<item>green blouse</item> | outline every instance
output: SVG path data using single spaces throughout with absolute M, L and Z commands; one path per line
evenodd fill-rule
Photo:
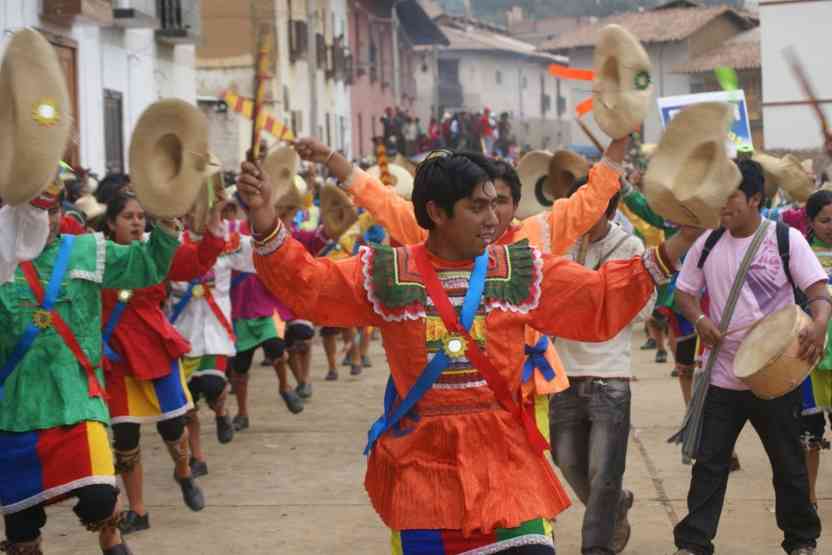
M 102 319 L 101 288 L 137 289 L 163 282 L 179 243 L 177 238 L 157 228 L 146 243 L 136 241 L 129 245 L 119 245 L 104 239 L 101 234 L 80 235 L 75 239 L 68 269 L 62 283 L 55 308 L 73 332 L 79 344 L 95 367 L 100 385 L 104 386 L 103 373 L 100 367 L 102 347 Z M 85 372 L 60 336 L 51 327 L 42 331 L 20 363 L 4 383 L 4 397 L 0 402 L 0 431 L 23 432 L 74 424 L 89 420 L 109 423 L 109 413 L 104 399 L 89 397 Z M 5 331 L 0 336 L 0 365 L 9 357 L 37 308 L 36 300 L 19 267 L 13 281 L 0 285 L 0 323 Z M 59 250 L 60 240 L 50 243 L 33 262 L 45 287 L 51 274 Z

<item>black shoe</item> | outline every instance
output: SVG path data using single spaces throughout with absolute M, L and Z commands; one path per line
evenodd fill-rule
M 646 342 L 640 347 L 640 350 L 653 350 L 657 348 L 657 344 L 654 338 L 648 338 Z
M 108 549 L 101 550 L 104 555 L 132 555 L 132 552 L 129 548 L 126 543 L 122 543 L 114 546 Z
M 333 369 L 330 369 L 327 374 L 325 378 L 326 381 L 337 381 L 339 376 L 337 370 Z
M 666 350 L 658 350 L 655 356 L 655 363 L 662 364 L 667 362 L 668 354 Z
M 233 440 L 234 434 L 234 428 L 231 419 L 228 415 L 223 415 L 225 416 L 215 416 L 217 438 L 220 444 L 225 444 L 229 443 Z
M 362 374 L 363 370 L 362 366 L 360 365 L 352 365 L 351 368 L 350 374 L 353 376 L 357 376 Z
M 308 383 L 298 384 L 295 390 L 298 396 L 305 400 L 311 398 L 312 394 L 312 385 Z
M 232 422 L 235 432 L 239 432 L 243 430 L 248 429 L 250 426 L 249 418 L 246 416 L 236 415 Z
M 208 474 L 208 469 L 206 461 L 200 461 L 193 457 L 191 457 L 189 461 L 189 465 L 191 470 L 191 474 L 192 478 L 196 478 L 204 476 Z
M 671 371 L 670 376 L 673 378 L 679 377 L 680 374 L 678 368 L 674 367 L 675 368 Z
M 142 516 L 131 510 L 127 510 L 124 514 L 118 528 L 124 536 L 136 532 L 146 530 L 150 528 L 149 519 L 149 512 Z
M 292 414 L 298 414 L 303 411 L 304 407 L 304 403 L 302 398 L 298 394 L 291 390 L 283 392 L 279 392 L 281 397 Z
M 179 484 L 185 504 L 193 511 L 197 512 L 202 510 L 205 506 L 205 501 L 203 492 L 196 483 L 193 476 L 186 478 L 179 478 L 175 477 L 176 482 Z
M 362 366 L 365 368 L 371 368 L 372 366 L 372 362 L 368 356 L 364 356 L 363 358 L 362 356 Z

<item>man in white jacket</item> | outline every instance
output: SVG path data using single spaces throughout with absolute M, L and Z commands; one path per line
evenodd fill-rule
M 551 397 L 550 405 L 550 434 L 553 460 L 586 508 L 582 528 L 582 554 L 593 555 L 620 553 L 629 541 L 630 529 L 626 514 L 633 502 L 633 493 L 622 488 L 630 423 L 630 397 L 632 324 L 611 340 L 600 343 L 591 343 L 555 339 L 555 346 L 564 364 L 571 384 L 570 388 Z M 629 259 L 644 253 L 644 244 L 613 221 L 619 201 L 618 194 L 611 201 L 605 214 L 598 222 L 568 253 L 568 257 L 590 268 L 597 268 L 608 260 Z M 655 301 L 654 294 L 634 322 L 649 316 Z

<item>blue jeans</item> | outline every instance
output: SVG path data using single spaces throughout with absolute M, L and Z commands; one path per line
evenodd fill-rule
M 628 380 L 618 379 L 576 378 L 571 380 L 570 388 L 553 396 L 550 401 L 550 434 L 553 460 L 586 508 L 582 528 L 582 553 L 605 554 L 614 553 L 610 548 L 622 495 L 622 486 L 630 424 L 630 410 L 631 394 Z

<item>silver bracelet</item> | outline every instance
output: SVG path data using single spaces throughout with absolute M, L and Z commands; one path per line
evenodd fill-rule
M 699 323 L 700 322 L 706 318 L 706 314 L 704 313 L 703 313 L 695 320 L 694 325 L 695 328 Z
M 327 158 L 324 163 L 326 165 L 328 165 L 336 153 L 335 149 L 331 150 Z

